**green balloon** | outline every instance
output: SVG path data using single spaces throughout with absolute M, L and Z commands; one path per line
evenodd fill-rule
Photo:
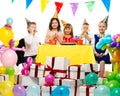
M 120 83 L 116 80 L 112 80 L 105 86 L 108 86 L 109 87 L 111 91 L 115 88 L 120 88 Z
M 102 82 L 103 85 L 107 85 L 109 82 L 107 78 L 105 78 Z
M 6 74 L 10 75 L 14 75 L 15 71 L 16 70 L 12 67 L 7 67 L 6 70 Z
M 119 72 L 116 76 L 116 79 L 119 83 L 120 81 L 120 74 Z
M 107 81 L 114 80 L 116 79 L 116 74 L 113 72 L 109 72 L 106 76 L 106 78 L 109 80 Z

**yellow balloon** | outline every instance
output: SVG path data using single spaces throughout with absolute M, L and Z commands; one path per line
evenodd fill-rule
M 4 45 L 4 46 L 8 47 L 9 45 L 9 41 L 14 38 L 14 34 L 12 30 L 5 27 L 2 27 L 0 30 L 0 39 Z
M 0 91 L 3 96 L 14 96 L 12 91 L 14 86 L 12 82 L 6 80 L 6 81 L 1 82 L 0 87 Z
M 19 40 L 15 40 L 15 42 L 14 47 L 18 46 L 19 42 Z
M 6 72 L 6 67 L 2 66 L 0 66 L 0 74 L 5 74 Z

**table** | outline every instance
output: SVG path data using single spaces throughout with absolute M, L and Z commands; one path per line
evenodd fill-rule
M 46 58 L 47 56 L 60 57 L 65 57 L 70 59 L 70 65 L 78 65 L 82 64 L 95 63 L 95 59 L 93 50 L 93 46 L 91 45 L 54 45 L 42 44 L 44 45 L 40 45 L 38 51 L 37 58 L 36 56 L 36 61 L 37 63 L 46 64 Z

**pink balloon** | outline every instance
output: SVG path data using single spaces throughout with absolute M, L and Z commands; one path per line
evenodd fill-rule
M 8 67 L 9 66 L 13 66 L 17 63 L 17 59 L 18 59 L 17 55 L 15 51 L 11 49 L 9 49 L 5 51 L 1 56 L 1 62 L 4 66 Z
M 49 86 L 54 84 L 54 76 L 50 74 L 49 74 L 45 76 L 45 81 L 47 86 L 48 85 Z

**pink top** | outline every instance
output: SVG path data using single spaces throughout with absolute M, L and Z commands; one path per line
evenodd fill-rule
M 63 38 L 63 34 L 62 31 L 56 32 L 54 32 L 50 30 L 49 29 L 46 35 L 45 42 L 46 43 L 50 44 L 50 41 L 54 40 L 56 43 L 56 44 L 60 44 L 61 43 L 57 40 L 61 40 L 62 42 Z

